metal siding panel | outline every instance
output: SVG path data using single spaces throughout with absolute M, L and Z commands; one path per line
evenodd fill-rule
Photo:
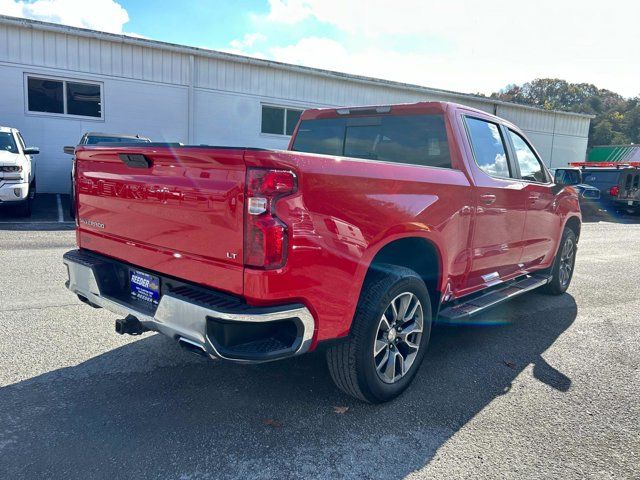
M 0 60 L 4 60 L 8 59 L 8 28 L 4 25 L 0 25 Z
M 55 44 L 51 39 L 52 33 L 45 33 L 44 43 L 43 48 L 44 46 L 44 66 L 55 67 L 55 59 L 56 51 Z
M 225 73 L 224 84 L 223 89 L 232 92 L 235 90 L 233 88 L 235 79 L 235 66 L 233 62 L 225 62 Z
M 246 64 L 242 64 L 242 80 L 241 87 L 242 91 L 246 93 L 250 92 L 251 78 L 251 71 L 252 67 L 250 65 Z
M 32 56 L 31 45 L 32 43 L 31 30 L 20 30 L 18 35 L 19 41 L 19 58 L 22 63 L 32 64 Z
M 553 133 L 554 129 L 554 122 L 555 112 L 546 112 L 503 105 L 499 104 L 497 107 L 497 115 L 513 123 L 522 129 L 544 133 Z
M 122 76 L 123 72 L 123 67 L 122 63 L 123 55 L 123 49 L 121 44 L 113 43 L 111 50 L 111 58 L 110 69 L 112 74 L 118 76 Z
M 66 54 L 67 58 L 67 68 L 71 70 L 77 70 L 79 66 L 78 56 L 79 52 L 78 37 L 68 36 L 67 41 L 67 50 Z
M 8 45 L 8 49 L 7 60 L 11 62 L 18 62 L 20 55 L 20 34 L 18 28 L 8 27 L 8 39 L 7 43 Z
M 194 86 L 201 88 L 205 88 L 209 87 L 208 72 L 209 68 L 207 59 L 198 58 L 195 62 L 195 81 Z
M 171 64 L 172 56 L 171 52 L 162 52 L 161 60 L 162 82 L 167 83 L 172 83 L 172 69 Z
M 570 136 L 556 135 L 554 138 L 551 167 L 556 168 L 566 166 L 571 162 L 581 162 L 585 161 L 585 151 L 586 153 L 588 139 L 575 136 Z
M 182 83 L 183 85 L 187 85 L 194 80 L 190 78 L 190 59 L 189 61 L 190 56 L 188 55 L 182 55 L 181 60 L 182 58 L 182 69 L 181 73 L 182 77 Z
M 121 53 L 122 55 L 121 61 L 122 67 L 122 75 L 125 77 L 133 78 L 133 48 L 128 45 L 123 45 Z
M 178 84 L 183 83 L 182 76 L 182 54 L 176 53 L 172 53 L 171 58 L 172 78 L 174 83 Z
M 113 73 L 111 62 L 112 62 L 112 42 L 100 41 L 100 68 L 99 73 L 106 74 L 108 75 Z
M 590 119 L 588 119 L 581 117 L 558 114 L 556 120 L 555 132 L 558 134 L 578 136 L 579 137 L 587 137 L 590 123 Z
M 34 64 L 43 64 L 44 60 L 44 32 L 35 30 L 32 32 L 31 45 L 31 62 Z
M 132 46 L 132 78 L 139 79 L 143 78 L 143 49 L 138 46 Z
M 145 80 L 149 80 L 153 79 L 153 54 L 151 49 L 146 48 L 142 48 L 142 78 Z
M 162 75 L 163 71 L 162 70 L 163 54 L 161 50 L 157 49 L 151 49 L 150 54 L 151 52 L 152 58 L 152 74 L 151 79 L 155 81 L 162 81 Z
M 91 44 L 89 39 L 79 38 L 78 48 L 79 46 L 78 69 L 81 71 L 90 71 L 91 67 Z
M 262 70 L 255 67 L 251 69 L 250 88 L 251 93 L 260 92 L 261 78 Z M 293 78 L 289 76 L 289 84 L 291 85 Z M 291 86 L 288 87 L 291 88 Z
M 88 71 L 98 73 L 101 69 L 101 41 L 97 39 L 89 39 L 89 67 Z
M 67 54 L 67 35 L 63 34 L 54 34 L 55 50 L 55 63 L 57 67 L 61 68 L 68 69 Z
M 226 62 L 220 61 L 218 63 L 217 73 L 215 82 L 215 86 L 214 88 L 222 90 L 224 89 L 225 80 L 226 76 Z

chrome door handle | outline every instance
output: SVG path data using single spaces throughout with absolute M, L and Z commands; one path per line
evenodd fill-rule
M 533 193 L 528 196 L 530 197 L 528 197 L 531 203 L 535 203 L 540 198 L 540 194 L 536 193 Z
M 492 194 L 484 194 L 480 195 L 480 197 L 481 200 L 484 204 L 489 205 L 493 204 L 496 200 L 496 196 Z

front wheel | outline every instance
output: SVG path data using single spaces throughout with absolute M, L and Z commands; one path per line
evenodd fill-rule
M 327 361 L 331 375 L 337 386 L 347 394 L 371 403 L 381 403 L 392 399 L 399 395 L 410 385 L 424 357 L 431 331 L 431 307 L 427 287 L 418 274 L 408 268 L 386 265 L 369 274 L 363 287 L 350 334 L 346 342 L 332 347 L 327 352 Z
M 25 200 L 21 202 L 17 208 L 17 212 L 19 216 L 24 217 L 31 217 L 32 213 L 32 207 L 33 201 L 35 197 L 35 180 L 30 183 L 28 192 Z
M 573 275 L 575 263 L 577 247 L 577 238 L 575 232 L 569 228 L 565 228 L 561 240 L 560 246 L 552 267 L 551 272 L 552 277 L 550 282 L 544 288 L 545 292 L 554 295 L 559 295 L 564 293 L 569 286 Z

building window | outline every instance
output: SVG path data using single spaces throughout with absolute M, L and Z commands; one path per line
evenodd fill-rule
M 262 133 L 279 135 L 292 135 L 298 121 L 303 110 L 263 105 L 262 108 L 262 118 L 261 131 Z
M 102 86 L 98 83 L 90 83 L 67 80 L 42 78 L 28 76 L 27 81 L 27 100 L 29 112 L 60 114 L 87 117 L 102 118 Z

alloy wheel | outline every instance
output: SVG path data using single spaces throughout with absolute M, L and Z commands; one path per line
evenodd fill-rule
M 415 360 L 419 350 L 424 326 L 424 316 L 422 304 L 417 296 L 410 292 L 404 292 L 394 298 L 387 307 L 381 317 L 374 342 L 373 354 L 377 373 L 381 380 L 386 383 L 395 383 L 408 373 Z
M 570 280 L 572 272 L 574 266 L 575 246 L 574 242 L 571 238 L 567 238 L 563 246 L 560 259 L 559 274 L 559 279 L 560 283 L 563 288 L 567 286 Z

